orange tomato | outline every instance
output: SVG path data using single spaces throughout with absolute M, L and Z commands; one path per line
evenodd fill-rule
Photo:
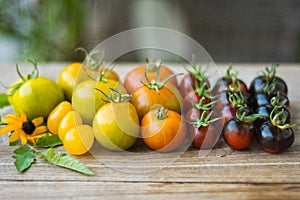
M 72 105 L 68 101 L 64 101 L 60 103 L 59 103 L 51 112 L 48 117 L 47 122 L 48 130 L 52 133 L 58 134 L 58 128 L 60 123 L 67 113 L 72 110 Z
M 156 79 L 157 73 L 159 68 L 154 64 L 152 63 L 148 63 L 150 64 L 144 64 L 136 67 L 127 73 L 127 74 L 124 81 L 124 85 L 128 93 L 131 94 L 134 90 L 142 85 L 141 81 L 146 82 L 145 75 L 145 71 L 150 81 Z M 160 81 L 173 74 L 175 73 L 168 68 L 169 67 L 164 66 L 160 66 Z M 168 81 L 168 84 L 172 84 L 173 86 L 177 87 L 177 80 L 175 76 Z
M 90 150 L 93 145 L 94 141 L 94 133 L 92 127 L 88 125 L 80 125 L 73 128 L 67 132 L 63 141 L 63 145 L 66 151 L 71 154 L 74 155 L 81 155 L 86 153 Z
M 58 135 L 61 141 L 64 141 L 65 136 L 68 131 L 75 127 L 79 125 L 82 125 L 82 119 L 78 112 L 74 111 L 69 111 L 61 121 L 58 128 Z
M 160 108 L 152 110 L 145 115 L 142 120 L 141 123 L 142 130 L 141 133 L 143 140 L 147 146 L 154 150 L 162 152 L 168 152 L 176 149 L 182 144 L 185 139 L 186 135 L 186 125 L 184 120 L 182 116 L 176 112 L 169 110 L 167 110 L 163 107 L 158 107 Z
M 75 62 L 67 65 L 60 73 L 58 77 L 58 84 L 63 90 L 66 100 L 71 101 L 74 88 L 76 84 L 76 81 L 77 75 L 83 63 Z

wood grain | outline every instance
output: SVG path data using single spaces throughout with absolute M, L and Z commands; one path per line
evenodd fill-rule
M 108 199 L 122 199 L 126 198 L 135 199 L 198 199 L 202 198 L 211 199 L 300 199 L 300 127 L 296 126 L 294 130 L 296 137 L 294 145 L 284 153 L 276 155 L 265 152 L 255 143 L 248 149 L 244 151 L 233 151 L 221 141 L 216 148 L 209 152 L 201 151 L 192 147 L 183 152 L 163 153 L 155 153 L 144 146 L 142 142 L 138 142 L 128 153 L 104 151 L 96 144 L 90 154 L 75 157 L 95 171 L 97 175 L 93 177 L 86 176 L 66 169 L 57 167 L 49 164 L 39 157 L 32 167 L 24 173 L 18 173 L 13 164 L 12 152 L 16 147 L 9 147 L 5 144 L 0 142 L 0 199 L 74 199 L 80 199 L 84 198 L 91 199 L 99 198 Z M 295 92 L 300 84 L 300 65 L 285 65 L 278 71 L 282 77 L 286 77 L 290 90 L 289 96 L 291 98 L 293 122 L 300 124 L 300 109 L 299 92 Z M 242 79 L 249 83 L 258 69 L 264 69 L 257 65 L 243 64 L 237 66 Z M 54 78 L 64 64 L 48 64 L 42 72 Z M 129 63 L 120 69 L 119 73 L 128 70 Z M 224 72 L 227 65 L 220 65 L 220 71 Z M 61 146 L 55 151 L 65 151 Z M 4 72 L 11 74 L 8 70 Z M 4 82 L 9 83 L 5 78 Z

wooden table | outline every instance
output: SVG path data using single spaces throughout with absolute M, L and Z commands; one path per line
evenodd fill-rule
M 125 198 L 142 199 L 199 199 L 203 198 L 224 199 L 300 199 L 300 129 L 298 125 L 294 129 L 296 136 L 295 144 L 287 151 L 278 155 L 269 154 L 260 149 L 257 144 L 253 144 L 247 151 L 231 151 L 224 143 L 208 153 L 205 157 L 198 149 L 190 148 L 181 155 L 172 153 L 160 154 L 151 153 L 147 148 L 137 145 L 133 150 L 136 154 L 121 155 L 113 153 L 102 154 L 98 160 L 91 154 L 76 157 L 98 174 L 92 178 L 69 170 L 51 165 L 39 158 L 29 170 L 22 174 L 17 171 L 13 164 L 12 153 L 15 148 L 7 146 L 7 137 L 3 135 L 0 139 L 0 199 L 7 199 L 45 199 L 77 199 L 86 198 L 121 199 Z M 300 125 L 300 93 L 298 89 L 300 85 L 300 64 L 280 64 L 277 74 L 287 81 L 289 89 L 289 96 L 291 103 L 292 121 Z M 240 70 L 239 77 L 249 84 L 253 77 L 268 64 L 235 64 L 235 69 Z M 56 79 L 59 72 L 66 63 L 52 63 L 50 64 L 40 64 L 41 75 Z M 1 81 L 7 85 L 17 78 L 14 68 L 14 64 L 1 64 Z M 117 68 L 118 74 L 124 74 L 131 64 L 126 63 Z M 228 66 L 224 64 L 218 64 L 218 70 L 222 76 Z M 11 111 L 10 107 L 1 110 L 1 115 Z M 181 67 L 174 67 L 174 71 L 182 71 Z M 60 146 L 57 151 L 65 151 Z M 24 71 L 30 71 L 26 67 Z

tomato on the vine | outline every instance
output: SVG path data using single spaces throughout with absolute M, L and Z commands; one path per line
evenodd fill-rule
M 21 80 L 17 81 L 12 87 L 8 89 L 8 93 L 11 104 L 13 107 L 15 112 L 18 113 L 20 109 L 25 112 L 28 118 L 31 119 L 38 117 L 44 117 L 44 119 L 47 119 L 50 113 L 60 102 L 64 100 L 64 96 L 63 91 L 59 85 L 55 81 L 45 77 L 39 77 L 37 65 L 37 60 L 33 61 L 29 61 L 34 65 L 34 69 L 31 74 L 26 77 L 22 77 L 17 64 L 17 70 L 19 77 L 20 75 Z
M 159 107 L 150 111 L 142 118 L 141 125 L 142 129 L 141 133 L 144 143 L 150 148 L 157 151 L 163 152 L 167 152 L 172 151 L 176 149 L 184 142 L 186 135 L 186 127 L 185 122 L 181 115 L 175 111 L 169 110 L 163 107 Z
M 161 81 L 167 77 L 174 74 L 175 73 L 166 66 L 162 65 L 161 64 L 160 60 L 155 63 L 151 61 L 147 60 L 147 64 L 144 64 L 136 67 L 131 70 L 127 73 L 124 81 L 124 85 L 126 89 L 129 94 L 132 94 L 133 91 L 142 85 L 141 81 L 146 82 L 145 76 L 145 72 L 150 81 L 152 80 L 156 80 L 156 78 L 158 74 L 158 70 L 160 71 L 159 74 L 160 78 L 159 81 Z M 177 87 L 177 81 L 176 77 L 174 77 L 170 79 L 168 83 L 173 85 L 173 86 Z
M 99 92 L 106 96 L 107 101 L 111 101 L 110 102 L 101 107 L 96 114 L 93 121 L 93 128 L 95 133 L 95 137 L 98 142 L 105 148 L 111 150 L 124 150 L 128 149 L 134 145 L 136 141 L 139 134 L 140 129 L 139 124 L 139 119 L 135 108 L 129 101 L 131 96 L 126 94 L 122 94 L 115 90 L 111 90 L 111 95 L 105 95 L 104 92 L 100 91 Z

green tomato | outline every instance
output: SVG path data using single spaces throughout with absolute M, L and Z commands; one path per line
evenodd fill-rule
M 139 135 L 139 131 L 140 129 L 139 124 L 139 120 L 138 115 L 135 108 L 131 103 L 127 102 L 121 102 L 119 103 L 109 103 L 101 107 L 96 114 L 93 123 L 93 128 L 96 140 L 105 148 L 111 150 L 124 150 L 128 149 L 134 145 Z
M 10 101 L 12 105 L 15 112 L 19 112 L 19 110 L 24 111 L 29 119 L 32 119 L 38 117 L 44 117 L 44 119 L 47 119 L 50 113 L 58 104 L 64 100 L 64 94 L 62 89 L 58 85 L 55 81 L 48 78 L 42 77 L 38 77 L 33 79 L 27 80 L 10 96 Z M 9 91 L 13 90 L 10 87 Z
M 90 79 L 91 80 L 86 80 L 81 82 L 80 84 L 76 86 L 73 92 L 72 98 L 72 102 L 73 110 L 77 111 L 80 115 L 82 119 L 85 124 L 92 124 L 95 114 L 101 107 L 107 103 L 107 99 L 105 95 L 109 96 L 111 91 L 110 87 L 111 88 L 119 91 L 122 93 L 126 93 L 126 90 L 123 85 L 119 82 L 113 80 L 101 81 L 97 81 Z M 105 94 L 102 94 L 99 90 L 98 92 L 95 88 L 102 91 Z

